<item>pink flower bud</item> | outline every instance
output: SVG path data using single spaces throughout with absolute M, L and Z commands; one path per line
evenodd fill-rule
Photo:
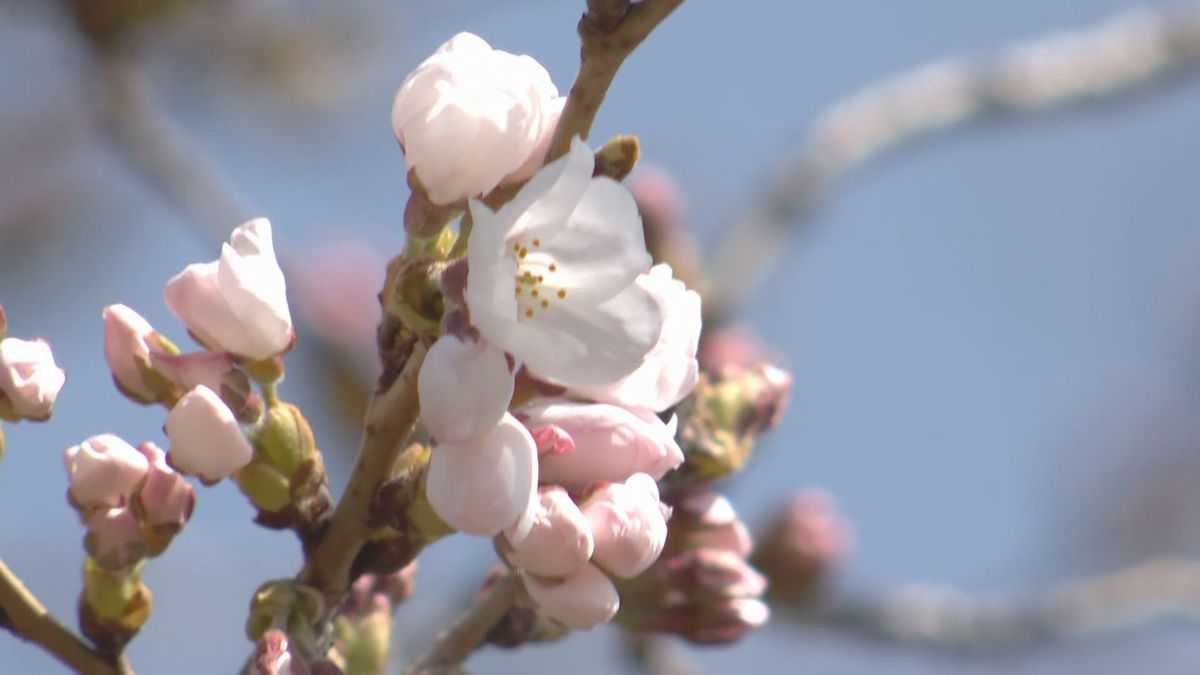
M 516 568 L 545 577 L 560 577 L 570 575 L 588 562 L 593 552 L 593 539 L 586 518 L 563 488 L 553 486 L 539 488 L 538 502 L 534 508 L 531 528 L 523 538 L 516 537 L 511 528 L 505 532 L 504 541 L 507 545 L 501 549 L 508 562 Z
M 514 380 L 505 353 L 483 341 L 462 340 L 451 335 L 443 335 L 430 347 L 418 377 L 421 419 L 429 433 L 441 443 L 458 442 L 489 432 L 506 413 L 513 392 Z
M 541 399 L 517 412 L 531 429 L 552 425 L 569 436 L 575 448 L 568 452 L 543 454 L 540 458 L 541 482 L 548 484 L 558 484 L 573 492 L 580 492 L 598 481 L 623 482 L 635 473 L 645 473 L 656 480 L 683 462 L 683 453 L 674 439 L 674 424 L 666 425 L 652 413 L 645 410 L 630 410 L 609 404 L 584 404 L 561 399 Z
M 139 522 L 131 509 L 125 506 L 98 510 L 87 519 L 88 532 L 85 538 L 85 546 L 90 556 L 106 569 L 119 569 L 127 567 L 145 556 L 145 543 Z
M 106 360 L 112 372 L 114 381 L 120 391 L 133 400 L 144 403 L 152 403 L 158 400 L 158 393 L 146 381 L 147 370 L 151 367 L 149 342 L 157 333 L 146 319 L 126 305 L 117 304 L 105 307 L 102 313 L 105 326 L 105 338 L 104 351 Z
M 146 480 L 134 496 L 133 501 L 142 521 L 151 529 L 160 530 L 169 535 L 179 532 L 190 517 L 194 506 L 195 497 L 193 487 L 178 473 L 167 464 L 165 453 L 153 443 L 147 442 L 139 445 L 138 450 L 149 463 L 149 470 L 146 475 Z
M 291 654 L 289 642 L 286 634 L 277 629 L 272 629 L 264 633 L 257 645 L 255 654 L 249 670 L 252 675 L 303 675 L 309 672 L 308 668 Z
M 185 474 L 198 476 L 207 483 L 214 483 L 230 475 L 250 462 L 254 453 L 228 406 L 210 389 L 202 385 L 193 389 L 180 400 L 167 416 L 165 430 L 170 440 L 169 452 L 172 465 Z
M 6 404 L 13 416 L 42 422 L 50 417 L 57 395 L 65 383 L 66 373 L 55 364 L 49 343 L 41 339 L 29 341 L 11 337 L 0 340 L 0 404 Z
M 705 605 L 731 598 L 760 598 L 767 588 L 767 579 L 740 556 L 731 551 L 706 548 L 690 549 L 663 562 L 660 574 L 664 586 L 680 592 L 695 601 Z
M 589 494 L 580 507 L 591 529 L 595 544 L 593 561 L 604 569 L 617 577 L 632 578 L 648 568 L 661 554 L 666 542 L 668 509 L 659 502 L 659 493 L 655 480 L 645 474 L 635 474 L 624 483 L 607 484 Z
M 736 641 L 752 631 L 766 624 L 770 615 L 769 607 L 760 600 L 752 598 L 734 598 L 710 605 L 681 604 L 665 607 L 649 621 L 642 626 L 643 630 L 672 633 L 696 644 L 722 644 Z
M 708 487 L 678 490 L 664 497 L 664 501 L 673 507 L 670 529 L 671 547 L 675 550 L 687 548 L 713 548 L 732 552 L 744 558 L 749 555 L 752 545 L 750 534 L 727 498 Z
M 249 221 L 235 229 L 217 261 L 190 265 L 166 284 L 164 296 L 167 306 L 188 328 L 193 335 L 209 348 L 259 360 L 280 354 L 290 348 L 294 335 L 285 289 L 285 280 L 273 251 L 270 221 L 260 218 Z
M 621 600 L 611 581 L 595 565 L 587 564 L 571 575 L 557 581 L 526 574 L 521 577 L 525 590 L 530 598 L 542 612 L 571 629 L 585 630 L 609 621 L 615 615 Z
M 147 475 L 149 463 L 144 456 L 123 440 L 111 433 L 90 437 L 79 445 L 64 450 L 64 462 L 70 485 L 70 494 L 78 506 L 85 511 L 103 507 L 115 507 L 123 505 L 134 487 Z
M 392 127 L 404 151 L 407 166 L 435 204 L 449 204 L 488 193 L 503 181 L 527 178 L 541 164 L 533 157 L 539 149 L 543 156 L 562 107 L 558 92 L 545 69 L 534 59 L 493 49 L 483 39 L 469 33 L 460 33 L 444 44 L 407 77 L 397 92 L 392 110 Z
M 186 391 L 202 385 L 217 393 L 239 420 L 249 423 L 257 421 L 262 413 L 263 405 L 261 399 L 254 393 L 248 377 L 244 371 L 238 368 L 234 359 L 229 353 L 204 351 L 187 354 L 169 354 L 152 351 L 150 355 L 151 366 L 160 374 Z
M 809 597 L 827 576 L 846 556 L 852 545 L 852 536 L 848 525 L 837 511 L 831 497 L 823 492 L 811 490 L 797 494 L 776 516 L 760 538 L 760 543 L 753 556 L 753 561 L 772 581 L 774 594 L 791 599 L 803 599 Z

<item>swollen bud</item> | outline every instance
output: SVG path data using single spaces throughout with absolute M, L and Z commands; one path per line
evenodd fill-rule
M 640 146 L 638 138 L 632 135 L 618 135 L 603 145 L 595 154 L 595 163 L 592 176 L 605 176 L 621 182 L 632 172 L 640 158 Z

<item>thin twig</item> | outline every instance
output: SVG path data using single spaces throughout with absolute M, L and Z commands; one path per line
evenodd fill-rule
M 433 645 L 424 653 L 415 659 L 406 670 L 406 675 L 432 675 L 445 672 L 452 672 L 455 667 L 464 662 L 471 652 L 483 642 L 488 632 L 512 607 L 516 596 L 514 579 L 507 574 L 498 578 L 486 592 L 482 595 L 447 629 L 439 634 Z
M 567 153 L 572 138 L 576 136 L 587 139 L 593 122 L 610 86 L 623 62 L 636 48 L 683 0 L 643 0 L 632 4 L 600 0 L 589 0 L 589 10 L 580 21 L 578 29 L 581 40 L 581 64 L 558 124 L 546 158 L 547 163 Z
M 108 660 L 56 620 L 5 564 L 0 559 L 0 627 L 10 630 L 17 636 L 38 645 L 65 665 L 79 672 L 91 675 L 132 675 L 133 671 L 122 656 L 114 663 Z
M 300 581 L 321 591 L 330 607 L 336 607 L 351 582 L 349 577 L 352 563 L 371 533 L 369 520 L 372 504 L 381 485 L 387 480 L 415 425 L 419 411 L 417 376 L 425 355 L 425 346 L 417 343 L 398 378 L 384 391 L 375 393 L 368 407 L 362 439 L 355 463 L 344 493 L 330 518 L 328 528 L 313 551 L 309 554 L 305 565 L 298 577 Z
M 810 223 L 819 203 L 847 173 L 888 150 L 904 147 L 923 137 L 992 116 L 1017 116 L 1071 103 L 1108 100 L 1156 78 L 1200 63 L 1200 5 L 1159 9 L 1145 9 L 1116 17 L 1088 30 L 1060 34 L 1019 45 L 992 59 L 955 58 L 931 63 L 868 86 L 831 107 L 813 125 L 802 147 L 782 164 L 780 171 L 749 203 L 748 211 L 735 222 L 711 263 L 711 277 L 721 282 L 706 299 L 706 313 L 715 320 L 735 309 L 787 247 L 786 239 Z
M 870 641 L 964 653 L 997 653 L 1065 641 L 1097 637 L 1111 632 L 1169 619 L 1200 620 L 1200 561 L 1174 559 L 1151 559 L 1120 571 L 1063 585 L 1042 596 L 1025 602 L 1002 602 L 973 599 L 958 590 L 943 586 L 912 586 L 873 597 L 835 602 L 831 607 L 797 611 L 791 615 L 808 625 L 817 625 Z

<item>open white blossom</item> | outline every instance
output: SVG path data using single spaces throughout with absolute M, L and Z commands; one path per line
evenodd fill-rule
M 647 273 L 639 276 L 636 283 L 654 296 L 663 315 L 663 326 L 658 341 L 638 368 L 615 383 L 589 387 L 577 387 L 576 391 L 597 401 L 648 409 L 660 412 L 676 404 L 692 391 L 699 379 L 699 365 L 696 357 L 702 324 L 700 296 L 674 277 L 671 267 L 666 264 L 657 264 Z
M 489 192 L 503 181 L 524 179 L 541 163 L 533 156 L 544 153 L 564 103 L 545 68 L 532 58 L 494 49 L 479 36 L 464 32 L 452 37 L 407 77 L 396 94 L 391 115 L 393 131 L 404 150 L 407 168 L 414 172 L 431 200 L 437 204 L 449 204 Z
M 294 337 L 291 317 L 286 297 L 285 280 L 274 253 L 270 222 L 263 217 L 248 222 L 235 229 L 217 261 L 193 264 L 167 282 L 163 296 L 169 309 L 187 326 L 188 330 L 209 348 L 255 359 L 270 358 L 288 349 Z
M 474 224 L 468 245 L 469 270 L 466 297 L 471 319 L 485 339 L 516 357 L 537 377 L 564 386 L 598 386 L 615 381 L 636 369 L 659 339 L 663 313 L 653 295 L 634 280 L 651 267 L 634 198 L 621 184 L 607 177 L 593 177 L 594 157 L 588 147 L 576 137 L 568 154 L 541 169 L 512 200 L 495 213 L 479 202 L 470 203 Z

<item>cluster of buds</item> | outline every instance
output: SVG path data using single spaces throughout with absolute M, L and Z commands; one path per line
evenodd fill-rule
M 695 480 L 712 481 L 740 470 L 751 457 L 755 441 L 761 433 L 777 425 L 786 407 L 792 384 L 790 374 L 769 362 L 756 342 L 742 328 L 730 328 L 707 335 L 701 349 L 702 374 L 694 392 L 677 411 L 682 421 L 679 439 L 687 455 L 686 475 Z
M 727 499 L 709 488 L 673 486 L 664 497 L 675 508 L 665 549 L 661 558 L 645 573 L 621 585 L 623 604 L 619 618 L 623 626 L 634 631 L 676 634 L 691 642 L 704 644 L 730 642 L 765 624 L 770 612 L 763 599 L 767 580 L 746 561 L 752 546 L 750 535 Z
M 118 389 L 136 403 L 161 405 L 169 410 L 164 427 L 170 442 L 168 453 L 171 466 L 210 485 L 231 476 L 259 511 L 258 522 L 273 527 L 306 527 L 331 506 L 323 466 L 310 428 L 298 409 L 277 399 L 276 386 L 283 375 L 282 356 L 294 343 L 294 331 L 286 297 L 284 277 L 274 254 L 270 222 L 260 217 L 235 229 L 217 261 L 190 265 L 166 284 L 164 296 L 168 308 L 184 323 L 190 335 L 205 348 L 201 351 L 185 354 L 138 313 L 122 304 L 104 308 L 106 358 Z M 251 382 L 258 382 L 264 395 L 255 394 Z
M 0 306 L 0 420 L 14 422 L 21 420 L 44 421 L 50 417 L 58 395 L 66 380 L 66 373 L 56 365 L 49 343 L 42 339 L 26 340 L 13 337 L 6 337 L 7 323 L 4 307 Z M 3 452 L 3 437 L 0 435 L 0 456 Z
M 334 643 L 328 658 L 345 673 L 383 673 L 387 662 L 395 609 L 413 593 L 418 563 L 413 562 L 390 574 L 364 574 L 353 583 L 346 598 L 338 609 L 333 621 Z
M 525 601 L 564 626 L 581 630 L 610 620 L 620 604 L 612 578 L 635 577 L 655 561 L 664 546 L 669 509 L 659 501 L 657 480 L 684 461 L 668 411 L 692 391 L 698 377 L 697 349 L 701 324 L 700 297 L 677 280 L 668 264 L 653 265 L 634 196 L 618 181 L 630 172 L 637 156 L 636 139 L 620 138 L 595 154 L 577 137 L 565 155 L 541 166 L 563 104 L 545 69 L 531 58 L 494 50 L 474 35 L 459 34 L 418 67 L 399 88 L 393 109 L 393 127 L 407 157 L 413 196 L 405 213 L 410 249 L 393 264 L 384 293 L 384 310 L 414 333 L 435 337 L 418 375 L 421 421 L 430 441 L 422 500 L 448 528 L 494 538 L 497 550 L 518 577 Z M 466 212 L 456 234 L 446 227 L 456 215 Z
M 152 597 L 140 578 L 144 560 L 161 554 L 190 517 L 194 504 L 194 491 L 184 478 L 169 466 L 164 452 L 151 442 L 144 443 L 136 449 L 115 435 L 104 434 L 92 437 L 64 451 L 64 462 L 69 481 L 68 499 L 87 528 L 84 544 L 88 557 L 85 566 L 85 583 L 80 605 L 82 627 L 87 635 L 104 649 L 116 652 L 138 631 L 149 615 Z

